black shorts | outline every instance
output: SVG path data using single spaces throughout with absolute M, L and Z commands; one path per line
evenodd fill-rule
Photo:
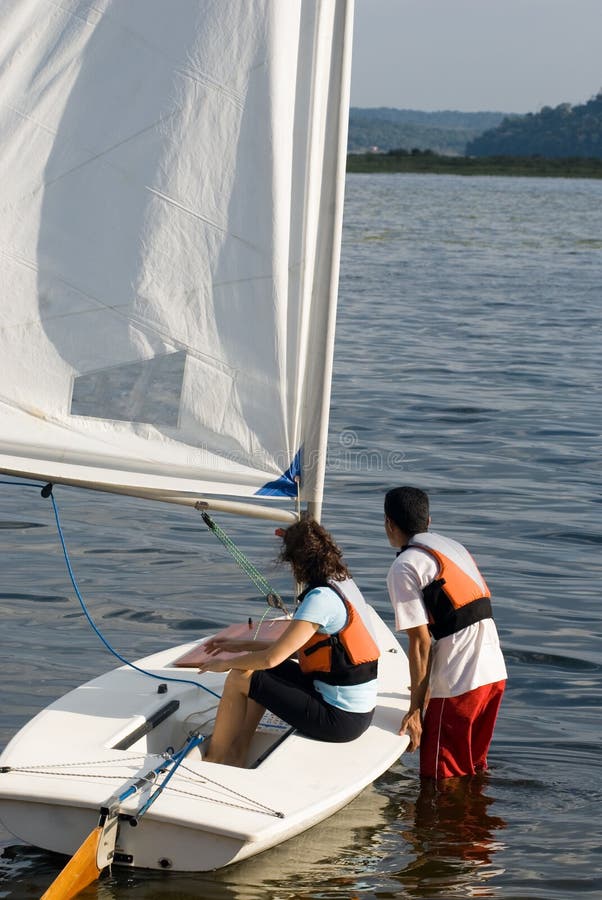
M 292 726 L 306 736 L 319 740 L 333 742 L 347 742 L 359 737 L 369 726 L 372 720 L 374 711 L 366 712 L 351 712 L 337 708 L 326 702 L 313 685 L 313 677 L 302 672 L 298 664 L 290 660 L 286 661 L 271 669 L 255 671 L 251 678 L 249 693 L 250 698 Z

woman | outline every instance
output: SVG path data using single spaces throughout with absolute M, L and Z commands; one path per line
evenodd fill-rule
M 279 639 L 272 643 L 214 638 L 206 643 L 208 653 L 243 652 L 241 656 L 226 660 L 212 659 L 202 665 L 198 671 L 228 672 L 206 760 L 244 767 L 251 738 L 266 709 L 309 737 L 325 741 L 346 742 L 358 737 L 370 726 L 376 702 L 378 649 L 364 621 L 369 610 L 342 560 L 342 553 L 328 532 L 312 518 L 304 517 L 299 522 L 278 533 L 284 541 L 279 559 L 290 564 L 296 582 L 306 585 L 290 625 Z M 298 662 L 290 658 L 296 653 Z

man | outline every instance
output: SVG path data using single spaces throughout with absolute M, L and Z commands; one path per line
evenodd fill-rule
M 396 619 L 396 628 L 408 633 L 411 687 L 410 707 L 401 724 L 400 734 L 408 733 L 410 752 L 420 746 L 420 774 L 425 777 L 440 778 L 474 774 L 487 768 L 487 755 L 507 675 L 492 614 L 489 589 L 467 549 L 456 541 L 428 531 L 430 521 L 428 496 L 414 487 L 400 487 L 389 491 L 385 498 L 385 530 L 391 546 L 400 551 L 387 576 L 387 584 Z

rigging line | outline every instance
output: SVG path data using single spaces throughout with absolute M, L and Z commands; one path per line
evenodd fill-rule
M 94 781 L 103 780 L 122 781 L 136 776 L 132 775 L 126 775 L 122 773 L 117 773 L 112 775 L 95 772 L 79 772 L 59 771 L 21 768 L 5 767 L 0 767 L 0 774 L 20 774 L 48 776 L 54 776 L 74 778 L 90 779 Z
M 253 640 L 257 640 L 263 623 L 266 617 L 269 613 L 271 608 L 268 606 L 261 617 L 257 625 L 253 639 Z M 250 628 L 252 624 L 252 619 L 249 619 Z
M 239 792 L 228 786 L 206 776 L 206 775 L 191 769 L 185 765 L 181 765 L 181 769 L 193 777 L 185 780 L 193 784 L 208 786 L 221 789 L 230 795 L 246 802 L 254 805 L 260 809 L 283 818 L 283 814 L 264 804 Z M 180 790 L 175 788 L 171 788 L 171 790 Z
M 227 807 L 244 810 L 248 812 L 265 814 L 279 818 L 285 818 L 283 813 L 262 805 L 253 800 L 248 801 L 249 805 L 245 805 L 241 802 L 237 803 L 225 800 L 219 797 L 213 797 L 174 787 L 170 785 L 167 789 L 168 792 L 174 793 L 189 797 L 206 802 L 216 803 Z M 242 797 L 243 801 L 247 798 Z
M 85 778 L 91 778 L 95 780 L 119 780 L 120 782 L 136 780 L 136 785 L 130 785 L 117 799 L 122 800 L 134 793 L 138 782 L 152 783 L 151 777 L 157 777 L 171 765 L 182 752 L 170 754 L 142 754 L 129 758 L 120 758 L 114 761 L 114 765 L 118 767 L 125 761 L 133 764 L 134 760 L 146 760 L 150 757 L 156 757 L 161 760 L 154 769 L 141 776 L 136 772 L 130 774 L 121 772 L 113 774 L 107 774 L 95 772 L 82 772 L 64 771 L 70 767 L 89 765 L 103 765 L 111 761 L 99 760 L 84 762 L 44 764 L 18 767 L 8 766 L 0 767 L 0 774 L 19 774 Z M 189 744 L 193 737 L 198 738 L 197 734 L 188 739 Z M 61 768 L 63 771 L 54 771 Z
M 75 768 L 83 766 L 107 766 L 112 767 L 119 766 L 123 763 L 133 764 L 135 760 L 143 760 L 151 756 L 163 758 L 161 753 L 154 754 L 139 754 L 126 757 L 120 757 L 113 759 L 89 760 L 59 763 L 32 763 L 26 766 L 12 766 L 4 767 L 2 771 L 8 770 L 12 772 L 40 772 L 44 773 L 46 769 L 61 768 Z
M 202 508 L 202 504 L 197 504 L 196 508 L 200 510 L 203 520 L 209 529 L 230 553 L 235 561 L 241 569 L 264 595 L 268 606 L 281 609 L 288 615 L 286 608 L 280 595 L 274 590 L 266 579 L 240 549 L 212 518 L 206 510 Z
M 205 739 L 205 736 L 196 734 L 190 737 L 182 749 L 177 753 L 172 756 L 170 761 L 171 765 L 163 780 L 148 798 L 141 808 L 136 812 L 136 818 L 140 819 L 148 810 L 165 788 L 189 752 L 195 747 L 199 746 Z M 158 778 L 163 770 L 156 773 Z
M 219 694 L 201 683 L 187 679 L 177 678 L 163 674 L 158 675 L 141 668 L 124 657 L 114 649 L 103 635 L 93 620 L 87 608 L 78 586 L 71 564 L 62 529 L 57 505 L 53 493 L 51 484 L 47 484 L 41 491 L 42 497 L 51 499 L 56 523 L 63 554 L 71 582 L 83 612 L 88 622 L 107 650 L 124 664 L 141 674 L 159 681 L 166 681 L 191 685 L 201 689 L 219 698 Z

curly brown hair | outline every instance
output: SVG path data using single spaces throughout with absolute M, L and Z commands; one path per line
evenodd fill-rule
M 286 529 L 282 534 L 283 544 L 279 559 L 290 564 L 297 580 L 306 585 L 320 584 L 328 580 L 341 581 L 351 576 L 342 558 L 342 552 L 328 531 L 308 515 L 303 515 L 300 520 Z

